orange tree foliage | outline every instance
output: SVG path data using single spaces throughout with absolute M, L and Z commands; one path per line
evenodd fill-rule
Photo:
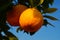
M 13 39 L 18 40 L 18 38 L 14 34 L 7 30 L 12 29 L 7 25 L 6 20 L 7 18 L 6 18 L 6 14 L 8 11 L 12 10 L 12 7 L 18 4 L 21 4 L 27 6 L 29 9 L 30 7 L 36 7 L 41 13 L 43 15 L 44 18 L 44 23 L 43 26 L 47 26 L 48 24 L 52 26 L 54 26 L 54 25 L 52 25 L 51 23 L 49 23 L 47 19 L 45 19 L 46 18 L 50 19 L 51 20 L 55 21 L 55 20 L 58 20 L 58 19 L 56 19 L 55 17 L 52 17 L 53 16 L 47 15 L 47 14 L 51 14 L 52 12 L 55 12 L 57 10 L 56 8 L 51 8 L 49 7 L 50 4 L 52 6 L 54 2 L 54 0 L 17 0 L 17 1 L 14 0 L 0 0 L 0 40 L 13 40 Z M 24 32 L 26 32 L 27 34 L 30 33 L 30 35 L 33 35 L 35 32 L 26 32 L 25 30 Z M 19 28 L 17 28 L 17 33 L 19 30 L 22 31 L 22 29 L 19 27 Z M 3 31 L 5 35 L 2 34 Z M 14 1 L 15 3 L 12 2 Z M 19 1 L 17 2 L 17 1 Z M 11 14 L 12 15 L 12 14 Z

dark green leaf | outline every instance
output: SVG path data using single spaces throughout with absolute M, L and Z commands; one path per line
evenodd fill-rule
M 55 27 L 55 26 L 48 22 L 48 24 L 54 27 Z
M 43 25 L 47 27 L 48 22 L 45 18 L 44 20 L 44 24 Z
M 3 36 L 3 40 L 8 40 L 10 39 L 6 36 Z
M 0 31 L 0 40 L 4 39 L 3 38 L 2 34 L 1 33 Z
M 43 9 L 39 6 L 37 6 L 37 8 L 41 13 L 41 9 Z
M 49 0 L 49 3 L 52 5 L 54 1 L 55 0 Z
M 19 32 L 17 31 L 22 31 L 23 30 L 20 26 L 19 29 L 18 27 L 16 31 Z
M 12 0 L 0 0 L 0 6 L 7 4 L 10 2 L 12 2 Z
M 29 0 L 24 0 L 20 1 L 22 0 L 18 0 L 18 4 L 19 3 L 28 7 L 29 7 L 29 3 L 30 5 Z M 26 3 L 27 1 L 28 5 Z
M 45 15 L 43 16 L 47 18 L 55 21 L 59 19 L 56 18 L 48 15 Z
M 28 34 L 30 32 L 25 31 L 23 32 Z
M 45 0 L 40 0 L 39 4 L 38 5 L 42 4 L 44 1 Z
M 41 4 L 43 9 L 48 8 L 49 8 L 49 0 L 43 0 L 45 1 Z
M 11 2 L 8 2 L 10 3 L 0 6 L 0 11 L 2 11 L 7 9 L 7 7 L 11 5 Z
M 2 31 L 6 31 L 10 29 L 10 27 L 8 25 L 0 24 L 1 28 Z
M 30 32 L 30 34 L 31 36 L 35 34 L 37 32 Z
M 29 0 L 31 8 L 32 7 L 34 7 L 34 5 L 33 0 Z
M 35 7 L 39 6 L 45 1 L 43 0 L 35 0 L 35 3 L 33 4 L 36 4 Z
M 4 31 L 4 32 L 9 39 L 10 40 L 18 40 L 16 36 L 10 32 L 8 31 Z
M 44 24 L 43 25 L 47 27 L 48 24 L 54 27 L 56 27 L 50 23 L 45 19 L 44 20 Z
M 18 32 L 20 29 L 21 28 L 17 28 L 16 32 Z
M 54 8 L 46 8 L 45 10 L 44 8 L 44 13 L 51 13 L 56 11 L 58 9 Z

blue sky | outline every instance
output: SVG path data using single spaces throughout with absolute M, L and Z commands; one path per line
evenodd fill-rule
M 43 27 L 32 36 L 28 35 L 30 34 L 23 33 L 23 31 L 19 31 L 17 34 L 16 29 L 16 27 L 12 27 L 10 30 L 13 34 L 17 36 L 19 40 L 60 40 L 60 2 L 59 0 L 54 0 L 54 4 L 50 7 L 57 8 L 58 10 L 52 14 L 48 14 L 55 17 L 59 19 L 58 21 L 54 21 L 50 20 L 48 21 L 53 24 L 55 27 L 53 27 L 49 25 L 47 26 L 49 27 L 41 26 Z

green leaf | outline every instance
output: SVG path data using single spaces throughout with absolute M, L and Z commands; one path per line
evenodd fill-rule
M 17 28 L 16 32 L 18 32 L 20 29 L 21 28 Z
M 43 9 L 48 8 L 49 8 L 49 0 L 43 0 L 45 1 L 41 4 Z
M 29 0 L 31 8 L 32 7 L 34 6 L 33 0 Z
M 47 27 L 48 24 L 54 27 L 56 27 L 50 23 L 45 19 L 44 20 L 44 24 L 43 25 Z
M 42 4 L 44 1 L 45 0 L 40 0 L 39 4 L 38 5 Z
M 49 0 L 50 5 L 52 5 L 54 1 L 55 0 Z
M 9 37 L 9 40 L 19 40 L 15 37 Z
M 10 39 L 6 36 L 3 36 L 3 40 L 8 40 Z
M 18 40 L 16 36 L 10 32 L 8 31 L 4 31 L 4 32 L 9 39 L 10 40 Z
M 56 11 L 58 9 L 54 8 L 46 8 L 45 10 L 44 8 L 44 13 L 51 13 Z
M 37 32 L 30 32 L 30 34 L 31 36 L 35 34 Z
M 29 7 L 29 3 L 30 5 L 29 0 L 21 0 L 23 1 L 19 0 L 18 1 L 18 3 L 26 6 Z M 26 4 L 27 1 L 28 4 Z M 15 0 L 15 1 L 16 1 L 17 0 Z
M 44 24 L 42 25 L 47 26 L 48 22 L 47 19 L 44 19 Z
M 47 15 L 45 15 L 43 16 L 54 21 L 59 20 L 57 18 Z
M 6 10 L 9 5 L 10 7 L 11 3 L 10 1 L 9 3 L 2 6 L 0 6 L 0 11 Z
M 48 22 L 48 24 L 54 27 L 55 27 L 55 26 Z
M 23 32 L 28 34 L 30 32 L 25 31 Z
M 17 28 L 16 32 L 24 30 L 20 27 L 18 28 Z
M 40 5 L 45 1 L 43 0 L 35 0 L 35 5 L 36 3 L 35 7 L 39 6 Z
M 17 28 L 16 32 L 18 32 L 20 29 L 21 28 Z
M 0 31 L 0 40 L 4 39 L 3 38 L 2 34 L 1 33 Z

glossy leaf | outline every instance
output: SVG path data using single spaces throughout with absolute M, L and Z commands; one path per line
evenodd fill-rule
M 59 19 L 56 18 L 48 15 L 45 15 L 43 16 L 47 18 L 55 21 Z
M 38 5 L 42 4 L 44 1 L 45 0 L 40 0 L 39 4 Z
M 36 5 L 34 6 L 36 7 L 40 5 L 44 2 L 44 0 L 40 0 L 40 2 Z M 37 1 L 38 0 L 36 0 L 36 1 Z
M 44 13 L 51 13 L 56 11 L 58 9 L 54 8 L 46 8 L 45 10 L 44 8 Z

